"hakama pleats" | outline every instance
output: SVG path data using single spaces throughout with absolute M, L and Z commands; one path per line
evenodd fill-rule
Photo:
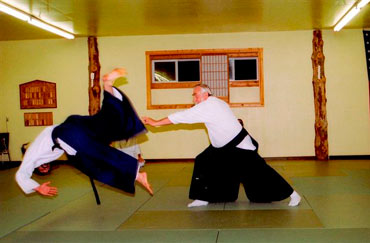
M 235 201 L 238 197 L 240 183 L 243 184 L 246 195 L 251 202 L 269 202 L 282 200 L 290 196 L 293 192 L 293 188 L 272 168 L 267 164 L 263 158 L 258 155 L 257 151 L 246 150 L 238 148 L 234 145 L 241 141 L 239 137 L 245 137 L 245 133 L 238 137 L 224 147 L 220 148 L 216 148 L 211 145 L 204 151 L 196 157 L 194 167 L 191 185 L 190 187 L 189 198 L 194 200 L 197 199 L 212 202 L 230 202 Z M 257 143 L 252 137 L 253 144 Z
M 105 91 L 102 108 L 95 116 L 82 116 L 74 115 L 67 118 L 65 122 L 54 128 L 52 136 L 55 142 L 59 138 L 77 151 L 76 157 L 73 161 L 73 165 L 82 172 L 92 178 L 109 185 L 123 190 L 129 193 L 135 193 L 134 183 L 136 178 L 138 163 L 136 159 L 110 146 L 110 143 L 117 140 L 127 139 L 145 131 L 145 128 L 128 99 L 122 92 L 123 102 L 116 98 L 109 93 Z

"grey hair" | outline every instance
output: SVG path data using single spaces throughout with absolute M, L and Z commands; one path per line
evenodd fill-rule
M 201 88 L 201 93 L 206 93 L 204 92 L 208 93 L 209 96 L 212 96 L 212 92 L 208 85 L 204 84 L 198 84 L 194 86 L 194 88 L 199 87 Z

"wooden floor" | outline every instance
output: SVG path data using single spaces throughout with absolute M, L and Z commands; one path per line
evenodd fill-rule
M 69 165 L 61 165 L 46 177 L 34 177 L 40 182 L 51 180 L 59 189 L 59 195 L 54 198 L 44 198 L 38 195 L 24 195 L 14 181 L 15 168 L 0 171 L 0 242 L 183 242 L 336 242 L 370 242 L 370 160 L 334 160 L 327 162 L 300 160 L 276 160 L 267 162 L 274 168 L 302 195 L 302 202 L 298 207 L 292 208 L 287 205 L 289 200 L 267 204 L 249 203 L 241 186 L 238 200 L 233 203 L 222 203 L 189 209 L 186 205 L 191 202 L 188 198 L 188 191 L 193 167 L 193 163 L 173 162 L 147 163 L 144 168 L 154 189 L 153 198 L 137 185 L 136 196 L 129 195 L 103 184 L 96 183 L 103 204 L 97 205 L 87 177 Z

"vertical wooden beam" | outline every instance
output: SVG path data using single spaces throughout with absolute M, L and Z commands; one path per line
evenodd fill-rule
M 88 88 L 89 98 L 89 114 L 92 115 L 96 114 L 100 109 L 100 99 L 101 87 L 99 82 L 100 78 L 100 68 L 101 68 L 99 60 L 99 52 L 98 48 L 97 39 L 96 37 L 88 37 L 88 43 L 89 65 L 89 84 Z
M 315 107 L 315 155 L 318 160 L 328 160 L 328 134 L 327 127 L 328 129 L 326 106 L 326 90 L 325 86 L 326 82 L 326 79 L 324 71 L 324 65 L 325 57 L 323 53 L 323 45 L 322 34 L 321 30 L 313 30 L 313 51 L 312 55 L 313 79 L 314 103 Z
M 89 83 L 88 87 L 89 99 L 89 114 L 92 115 L 96 114 L 100 109 L 100 97 L 101 89 L 99 81 L 100 79 L 100 68 L 101 68 L 99 60 L 99 54 L 97 41 L 97 37 L 88 37 L 88 45 L 89 65 L 88 70 L 89 68 Z M 94 179 L 90 175 L 90 181 L 95 197 L 97 205 L 101 205 L 100 198 L 98 192 L 94 183 Z

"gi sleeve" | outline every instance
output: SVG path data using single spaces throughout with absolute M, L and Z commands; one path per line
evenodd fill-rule
M 27 150 L 21 165 L 16 173 L 15 178 L 16 181 L 22 190 L 27 194 L 34 192 L 34 189 L 40 185 L 35 180 L 31 179 L 34 169 L 41 165 L 55 160 L 59 158 L 64 152 L 63 150 L 56 148 L 52 150 L 53 143 L 51 137 L 51 133 L 55 126 L 51 126 L 44 129 L 30 146 Z
M 197 105 L 189 109 L 171 114 L 167 118 L 174 124 L 184 123 L 187 124 L 202 123 L 206 122 L 207 118 L 207 113 L 205 103 L 206 102 L 198 104 Z

